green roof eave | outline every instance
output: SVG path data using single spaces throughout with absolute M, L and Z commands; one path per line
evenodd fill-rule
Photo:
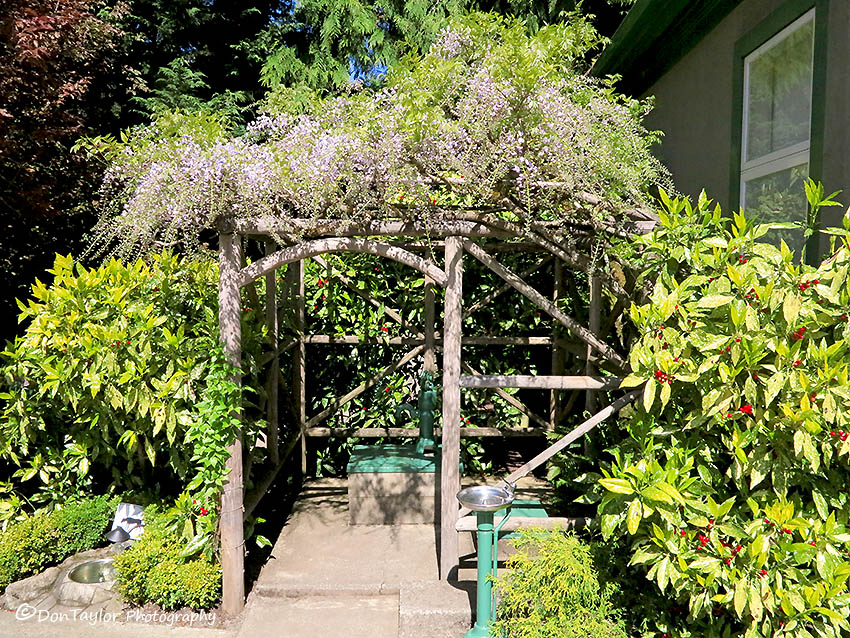
M 612 37 L 611 41 L 594 64 L 592 74 L 598 77 L 613 75 L 623 76 L 618 85 L 621 91 L 637 96 L 642 94 L 693 47 L 743 0 L 638 0 Z

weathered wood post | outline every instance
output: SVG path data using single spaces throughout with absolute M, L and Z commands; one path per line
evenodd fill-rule
M 435 325 L 435 283 L 433 279 L 426 274 L 424 288 L 424 340 L 425 344 L 424 359 L 424 370 L 433 374 L 436 370 L 436 355 L 434 347 Z
M 565 353 L 560 341 L 563 332 L 559 324 L 554 322 L 552 332 L 551 375 L 563 375 L 565 367 Z M 551 390 L 550 395 L 549 421 L 547 425 L 547 431 L 554 431 L 561 418 L 561 393 L 557 390 Z M 553 303 L 556 307 L 563 294 L 563 262 L 555 257 L 554 267 Z
M 306 343 L 305 339 L 306 329 L 305 284 L 305 261 L 301 259 L 289 268 L 294 268 L 295 319 L 297 334 L 297 344 L 294 356 L 294 388 L 299 429 L 301 433 L 301 465 L 302 477 L 306 477 L 307 472 L 306 401 Z
M 278 317 L 276 269 L 266 274 L 265 280 L 266 296 L 266 321 L 270 336 L 274 355 L 268 374 L 268 395 L 267 410 L 268 432 L 268 453 L 270 462 L 276 466 L 279 461 L 279 397 L 278 393 L 280 370 L 280 364 L 278 352 L 279 346 L 279 321 Z M 265 252 L 267 256 L 276 251 L 276 244 L 272 241 L 265 241 Z
M 447 280 L 444 309 L 443 347 L 442 442 L 441 482 L 440 579 L 447 580 L 458 564 L 459 552 L 458 534 L 456 530 L 459 508 L 456 495 L 460 488 L 459 464 L 460 460 L 460 391 L 462 304 L 462 267 L 463 245 L 460 237 L 450 236 L 445 241 L 445 259 Z
M 590 279 L 589 322 L 589 329 L 595 336 L 600 337 L 601 325 L 602 280 L 598 274 L 591 274 Z M 592 390 L 588 390 L 586 396 L 586 410 L 592 414 L 597 411 L 597 393 Z M 590 359 L 594 356 L 592 348 L 588 346 L 587 351 L 587 359 L 585 373 L 588 376 L 593 376 L 597 374 L 597 369 Z
M 237 432 L 235 439 L 228 446 L 229 457 L 226 464 L 227 474 L 222 492 L 220 520 L 222 577 L 222 609 L 226 614 L 237 615 L 243 609 L 245 600 L 244 559 L 242 448 L 241 432 Z M 224 229 L 219 236 L 219 316 L 220 334 L 227 360 L 237 369 L 241 369 L 241 297 L 238 277 L 242 259 L 241 236 L 235 235 L 231 229 Z M 241 374 L 237 373 L 232 381 L 241 385 Z

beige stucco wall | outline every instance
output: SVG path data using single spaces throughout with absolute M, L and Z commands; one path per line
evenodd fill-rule
M 680 193 L 694 196 L 703 188 L 725 208 L 729 208 L 732 118 L 740 118 L 740 112 L 733 112 L 733 71 L 735 43 L 782 4 L 782 0 L 745 0 L 693 49 L 646 92 L 656 98 L 656 107 L 647 119 L 647 127 L 666 133 L 657 154 L 671 170 Z M 846 189 L 842 200 L 850 203 L 850 51 L 850 0 L 829 0 L 828 74 L 824 154 L 824 183 L 828 190 Z M 828 211 L 834 217 L 841 214 L 834 208 Z

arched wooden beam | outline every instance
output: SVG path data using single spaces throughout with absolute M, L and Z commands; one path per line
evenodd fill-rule
M 239 284 L 243 287 L 261 276 L 285 264 L 326 253 L 345 252 L 367 253 L 388 258 L 411 267 L 430 277 L 441 286 L 445 286 L 447 281 L 445 272 L 433 264 L 410 252 L 387 243 L 356 237 L 335 237 L 304 242 L 284 248 L 255 262 L 241 270 L 239 274 Z

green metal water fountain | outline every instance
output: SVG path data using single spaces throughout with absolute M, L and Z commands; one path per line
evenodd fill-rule
M 510 516 L 510 508 L 515 498 L 513 485 L 509 484 L 505 487 L 480 485 L 462 489 L 457 495 L 458 501 L 463 505 L 476 513 L 477 527 L 477 576 L 476 621 L 472 628 L 465 634 L 465 638 L 491 638 L 489 625 L 495 618 L 495 604 L 491 576 L 495 579 L 498 559 L 497 544 L 499 531 Z M 499 524 L 494 526 L 494 513 L 501 510 L 507 510 Z
M 434 437 L 434 413 L 437 403 L 437 393 L 434 387 L 431 373 L 425 370 L 421 377 L 420 391 L 416 408 L 409 404 L 403 404 L 398 406 L 395 411 L 396 420 L 406 413 L 413 421 L 418 421 L 419 429 L 419 436 L 416 443 L 416 453 L 423 454 L 427 451 L 434 451 L 436 444 Z

